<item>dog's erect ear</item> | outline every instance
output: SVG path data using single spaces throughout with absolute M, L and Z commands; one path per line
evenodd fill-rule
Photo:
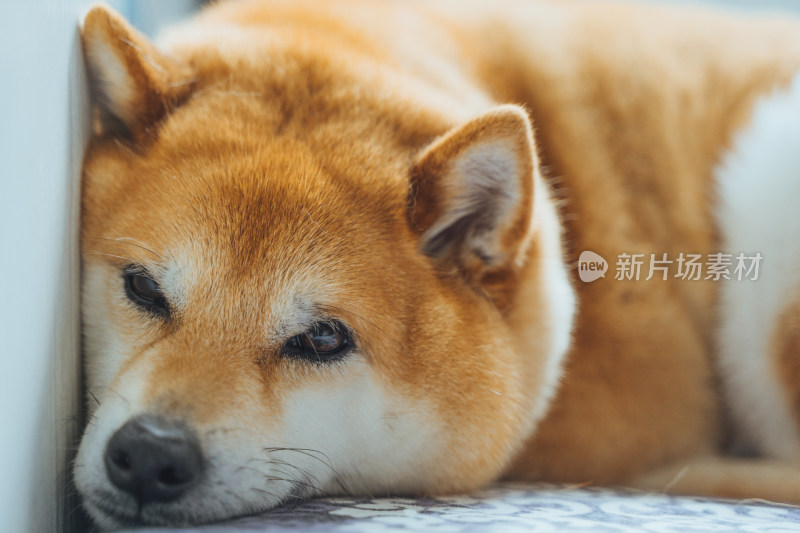
M 86 14 L 81 32 L 93 98 L 97 112 L 95 124 L 95 133 L 110 133 L 137 139 L 189 94 L 194 78 L 192 70 L 187 66 L 159 52 L 149 40 L 129 25 L 123 17 L 105 5 L 96 5 Z
M 477 282 L 484 274 L 515 268 L 523 258 L 529 244 L 534 188 L 534 173 L 538 166 L 530 121 L 525 111 L 518 106 L 506 105 L 498 107 L 460 127 L 455 128 L 433 143 L 419 158 L 413 171 L 409 209 L 412 225 L 420 234 L 420 249 L 445 269 L 457 268 Z

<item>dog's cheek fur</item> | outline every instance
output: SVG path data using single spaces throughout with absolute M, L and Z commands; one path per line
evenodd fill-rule
M 401 394 L 383 380 L 361 356 L 355 356 L 352 361 L 343 364 L 340 372 L 334 372 L 320 383 L 306 384 L 286 396 L 281 424 L 283 439 L 288 445 L 316 450 L 306 457 L 295 456 L 293 464 L 307 470 L 309 478 L 321 481 L 326 493 L 345 493 L 412 492 L 431 483 L 426 477 L 432 470 L 446 440 L 441 422 L 425 397 L 414 398 Z
M 129 346 L 116 326 L 109 300 L 113 294 L 119 293 L 119 288 L 114 286 L 114 274 L 109 272 L 110 267 L 100 262 L 84 260 L 82 275 L 82 297 L 81 302 L 84 326 L 83 330 L 85 381 L 87 392 L 86 400 L 90 416 L 103 399 L 106 390 L 113 379 L 119 372 L 129 351 Z M 117 284 L 121 286 L 121 278 Z

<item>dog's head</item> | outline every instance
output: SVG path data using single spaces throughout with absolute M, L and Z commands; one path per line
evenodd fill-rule
M 76 461 L 75 479 L 89 512 L 100 526 L 197 523 L 268 509 L 289 498 L 331 493 L 424 493 L 470 489 L 499 475 L 546 407 L 568 339 L 574 301 L 561 260 L 559 223 L 539 170 L 527 113 L 515 106 L 501 106 L 462 122 L 454 110 L 443 110 L 436 92 L 365 62 L 337 59 L 337 51 L 246 30 L 195 43 L 168 59 L 108 8 L 94 8 L 84 21 L 83 39 L 94 99 L 94 135 L 84 163 L 82 212 L 83 310 L 89 421 Z

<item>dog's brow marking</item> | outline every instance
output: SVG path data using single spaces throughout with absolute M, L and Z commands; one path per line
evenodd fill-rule
M 383 328 L 379 326 L 371 320 L 367 319 L 361 315 L 350 310 L 344 308 L 331 305 L 323 305 L 322 308 L 325 313 L 328 309 L 333 310 L 352 315 L 353 317 L 366 323 L 373 327 L 385 335 L 389 340 L 393 342 L 397 342 L 398 338 L 387 331 Z

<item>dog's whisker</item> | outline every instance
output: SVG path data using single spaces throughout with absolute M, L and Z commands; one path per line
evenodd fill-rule
M 345 483 L 340 473 L 336 470 L 327 454 L 318 450 L 301 448 L 290 448 L 273 447 L 263 449 L 268 453 L 272 452 L 293 451 L 305 455 L 318 461 L 330 469 L 333 475 L 333 482 L 341 489 L 344 494 L 351 495 L 352 491 Z M 270 453 L 270 459 L 264 461 L 268 462 L 273 461 L 278 461 L 294 468 L 300 468 L 295 465 L 281 460 L 274 457 Z
M 296 470 L 308 483 L 312 483 L 316 486 L 320 486 L 321 484 L 320 480 L 315 476 L 311 474 L 307 471 L 297 466 L 290 463 L 283 462 L 283 464 Z M 294 477 L 290 473 L 280 470 L 276 469 L 281 473 L 290 477 Z M 273 468 L 275 468 L 273 463 Z
M 335 472 L 335 470 L 329 457 L 325 453 L 318 450 L 303 448 L 277 447 L 269 447 L 263 449 L 268 453 L 272 452 L 289 451 L 300 453 L 323 463 Z M 324 461 L 314 454 L 318 454 L 324 457 Z
M 99 406 L 100 406 L 100 402 L 97 397 L 94 393 L 90 388 L 86 387 L 86 390 L 87 392 L 97 404 Z
M 238 500 L 244 505 L 246 505 L 246 501 L 238 494 L 233 490 L 228 487 L 225 487 L 224 490 L 225 493 L 233 497 Z
M 94 255 L 111 257 L 128 261 L 132 263 L 137 263 L 137 261 L 128 257 L 118 255 L 99 252 L 83 252 L 82 255 L 87 256 Z
M 327 304 L 322 307 L 327 310 L 329 309 L 350 315 L 357 319 L 370 325 L 383 334 L 391 341 L 395 342 L 399 339 L 397 335 L 390 334 L 387 330 L 361 315 L 351 310 L 332 305 Z
M 321 489 L 313 485 L 313 484 L 294 479 L 277 477 L 278 476 L 264 476 L 269 481 L 280 481 L 289 483 L 293 486 L 297 486 L 309 489 L 314 493 L 318 493 Z
M 92 237 L 90 239 L 107 241 L 116 242 L 130 246 L 136 247 L 144 250 L 154 255 L 159 259 L 163 260 L 163 257 L 151 248 L 147 246 L 142 242 L 130 237 L 120 237 L 116 238 L 102 237 Z

